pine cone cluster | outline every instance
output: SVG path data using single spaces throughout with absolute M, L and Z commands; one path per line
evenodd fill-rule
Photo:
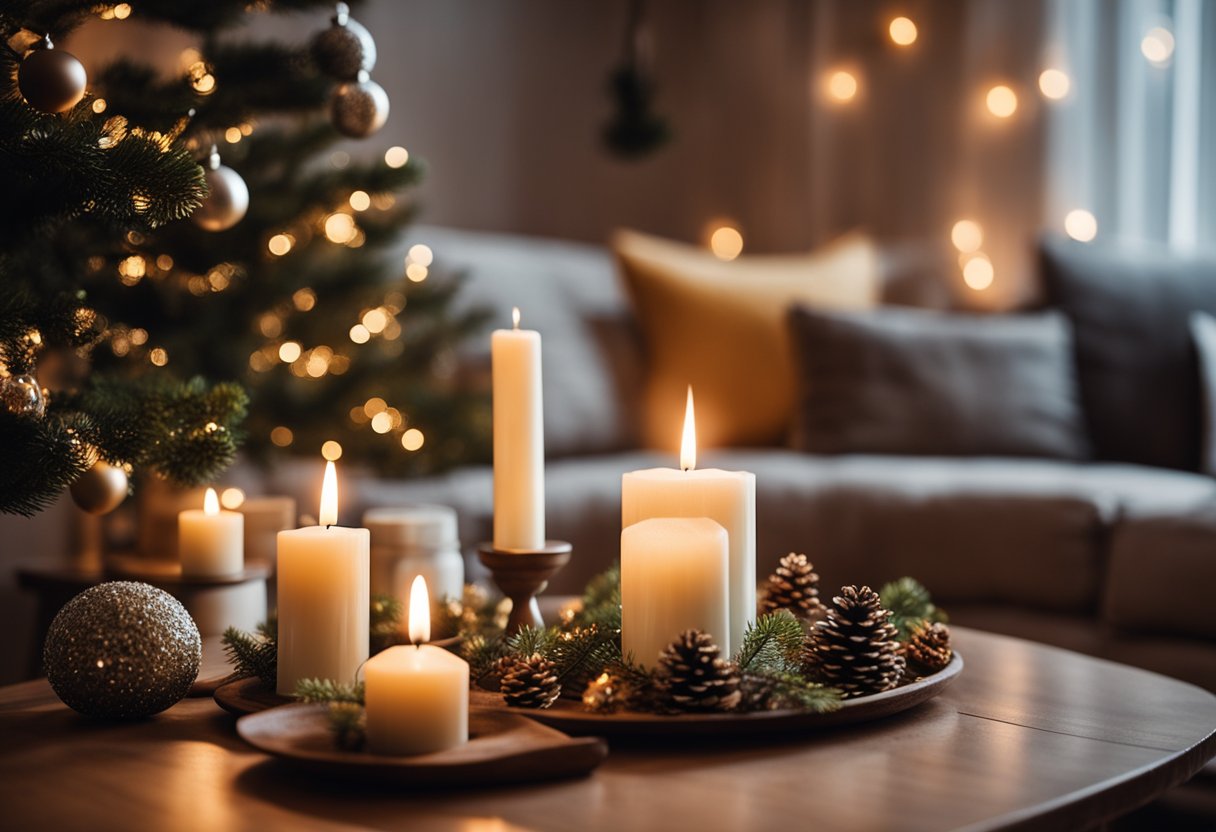
M 953 657 L 948 626 L 944 624 L 925 621 L 914 630 L 905 646 L 905 654 L 909 670 L 925 675 L 935 673 L 948 665 Z
M 878 594 L 868 587 L 845 586 L 827 609 L 825 618 L 817 622 L 808 639 L 806 654 L 807 671 L 822 683 L 838 688 L 847 698 L 885 691 L 899 684 L 905 668 L 905 660 L 894 625 L 889 622 L 890 612 L 882 607 Z
M 534 654 L 527 658 L 509 658 L 499 661 L 498 668 L 501 672 L 500 689 L 507 704 L 516 707 L 541 709 L 550 707 L 561 693 L 561 686 L 556 673 L 556 665 L 539 654 Z
M 742 699 L 739 674 L 734 664 L 720 657 L 720 649 L 711 635 L 699 630 L 688 630 L 683 633 L 662 652 L 659 663 L 666 690 L 668 703 L 676 711 L 725 711 L 735 709 Z
M 760 614 L 769 614 L 781 609 L 786 609 L 799 619 L 814 621 L 822 617 L 823 610 L 818 591 L 819 577 L 805 554 L 791 552 L 781 559 L 775 572 L 768 578 L 760 603 Z

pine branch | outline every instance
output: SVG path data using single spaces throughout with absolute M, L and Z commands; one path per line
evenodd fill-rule
M 882 586 L 879 594 L 883 607 L 891 611 L 891 621 L 897 629 L 900 641 L 906 641 L 914 629 L 925 621 L 946 621 L 946 614 L 934 604 L 927 589 L 912 577 L 904 577 Z
M 537 654 L 547 655 L 557 635 L 557 630 L 550 628 L 524 626 L 520 631 L 508 638 L 507 645 L 510 653 L 518 656 L 527 657 Z
M 470 687 L 475 688 L 484 688 L 489 680 L 494 676 L 497 662 L 510 653 L 506 640 L 500 637 L 490 638 L 480 635 L 465 639 L 461 646 L 461 656 L 470 664 Z
M 293 693 L 294 697 L 303 703 L 322 703 L 341 702 L 364 705 L 365 687 L 364 682 L 350 683 L 326 679 L 309 678 L 299 680 Z
M 561 685 L 564 694 L 577 698 L 590 680 L 601 673 L 604 667 L 619 656 L 616 634 L 591 625 L 557 633 L 542 654 L 556 665 L 557 680 Z
M 754 624 L 749 625 L 744 636 L 743 643 L 736 652 L 734 662 L 743 673 L 782 672 L 798 666 L 805 633 L 803 626 L 789 611 L 783 609 L 770 614 L 760 616 Z
M 766 694 L 763 700 L 763 709 L 772 710 L 791 708 L 817 713 L 828 713 L 839 709 L 842 702 L 841 691 L 808 680 L 798 673 L 764 668 L 743 673 L 743 687 L 761 690 Z M 748 702 L 750 697 L 744 696 L 744 702 Z
M 244 632 L 234 627 L 227 627 L 221 639 L 229 662 L 234 666 L 234 675 L 238 678 L 256 677 L 266 685 L 273 686 L 277 679 L 277 644 L 273 639 L 267 638 L 265 634 L 253 635 Z
M 619 564 L 614 566 L 593 578 L 587 585 L 582 598 L 581 609 L 573 620 L 577 625 L 585 627 L 597 627 L 604 631 L 619 632 L 621 625 L 620 576 Z
M 370 635 L 373 641 L 391 642 L 399 632 L 403 617 L 404 606 L 402 602 L 394 596 L 381 594 L 374 594 L 370 600 Z

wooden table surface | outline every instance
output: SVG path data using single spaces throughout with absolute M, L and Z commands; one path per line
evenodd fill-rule
M 101 724 L 81 718 L 60 704 L 43 680 L 0 689 L 0 828 L 12 829 L 266 830 L 270 829 L 549 830 L 800 830 L 1081 829 L 1139 806 L 1195 773 L 1216 751 L 1216 697 L 1200 688 L 1151 673 L 1007 637 L 956 628 L 956 644 L 966 660 L 964 672 L 941 697 L 904 714 L 875 723 L 783 741 L 672 747 L 614 747 L 608 761 L 589 778 L 547 784 L 416 794 L 332 783 L 304 776 L 252 750 L 235 735 L 233 720 L 208 699 L 188 699 L 153 719 L 131 724 Z

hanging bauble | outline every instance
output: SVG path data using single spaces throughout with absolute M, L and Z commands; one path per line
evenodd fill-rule
M 354 138 L 364 138 L 374 133 L 384 125 L 389 113 L 389 100 L 387 94 L 379 84 L 369 79 L 366 72 L 361 72 L 357 80 L 344 83 L 335 88 L 330 99 L 330 118 L 335 128 L 344 135 Z
M 337 80 L 348 81 L 358 80 L 360 72 L 370 72 L 374 67 L 377 56 L 375 42 L 367 29 L 349 16 L 349 9 L 345 3 L 338 3 L 331 27 L 317 34 L 312 43 L 312 55 L 323 72 Z
M 128 494 L 128 477 L 123 468 L 111 465 L 103 460 L 98 459 L 93 465 L 71 484 L 70 491 L 74 501 L 81 509 L 92 514 L 101 515 L 111 512 L 121 504 Z
M 59 113 L 70 109 L 82 99 L 86 91 L 87 75 L 83 65 L 70 53 L 54 48 L 48 35 L 25 58 L 18 69 L 18 86 L 21 93 L 30 106 L 45 113 Z
M 185 697 L 200 670 L 201 638 L 197 626 L 181 603 L 166 592 L 145 583 L 118 581 L 104 583 L 86 590 L 67 603 L 55 617 L 48 632 L 43 651 L 44 668 L 53 690 L 66 705 L 85 715 L 103 718 L 143 718 L 164 710 Z
M 249 205 L 249 192 L 246 183 L 237 172 L 221 163 L 217 149 L 213 145 L 205 169 L 205 177 L 209 192 L 201 206 L 194 211 L 192 218 L 197 225 L 206 230 L 216 232 L 225 230 L 235 225 L 244 217 Z
M 0 379 L 0 402 L 7 411 L 12 414 L 39 418 L 44 415 L 46 403 L 42 388 L 31 374 L 23 374 Z

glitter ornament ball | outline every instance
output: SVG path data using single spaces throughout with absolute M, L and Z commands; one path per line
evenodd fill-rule
M 0 402 L 9 413 L 16 415 L 42 417 L 45 412 L 45 398 L 41 387 L 32 375 L 24 374 L 0 379 Z
M 69 707 L 87 716 L 110 719 L 144 718 L 167 709 L 185 696 L 199 673 L 201 658 L 201 639 L 197 626 L 181 603 L 167 593 L 145 583 L 118 581 L 100 584 L 76 596 L 63 607 L 52 622 L 45 641 L 43 659 L 48 679 L 57 696 Z
M 249 192 L 246 183 L 236 171 L 221 164 L 219 155 L 214 146 L 205 168 L 205 177 L 209 192 L 203 203 L 192 215 L 192 220 L 203 229 L 214 232 L 225 230 L 235 225 L 244 217 L 249 205 Z
M 54 49 L 49 38 L 45 38 L 42 43 L 30 52 L 20 65 L 18 72 L 18 88 L 30 106 L 45 113 L 59 113 L 71 109 L 82 99 L 86 91 L 87 75 L 84 66 L 72 55 L 62 50 Z
M 123 468 L 111 465 L 102 460 L 97 460 L 88 470 L 72 483 L 69 489 L 73 499 L 77 506 L 87 512 L 97 515 L 104 515 L 114 510 L 124 501 L 128 494 L 128 477 Z
M 386 122 L 389 112 L 389 100 L 387 94 L 381 86 L 367 77 L 366 73 L 360 73 L 359 80 L 341 84 L 333 90 L 330 100 L 330 118 L 335 128 L 344 135 L 354 138 L 364 138 L 378 131 Z
M 311 46 L 314 59 L 323 72 L 335 79 L 345 81 L 357 80 L 361 72 L 370 72 L 374 67 L 377 55 L 375 43 L 369 31 L 358 22 L 349 17 L 349 10 L 345 3 L 339 3 L 330 27 L 316 35 Z

